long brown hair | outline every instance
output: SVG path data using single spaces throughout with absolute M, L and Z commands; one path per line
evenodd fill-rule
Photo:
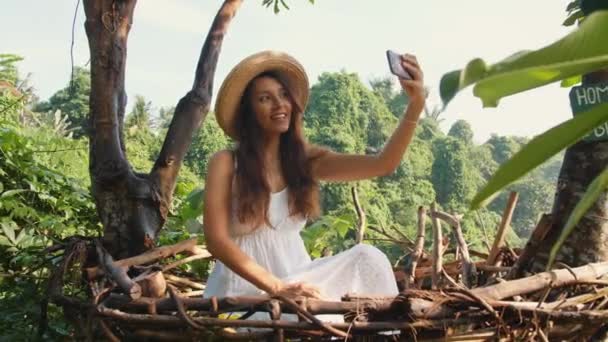
M 319 213 L 319 190 L 318 183 L 312 178 L 311 161 L 306 155 L 302 124 L 302 112 L 303 104 L 297 103 L 287 87 L 287 83 L 279 74 L 272 72 L 264 72 L 252 80 L 248 85 L 241 99 L 240 112 L 235 123 L 236 132 L 238 143 L 234 152 L 236 159 L 236 178 L 237 218 L 242 223 L 252 223 L 257 226 L 265 222 L 270 225 L 268 218 L 268 210 L 270 199 L 270 187 L 265 176 L 266 169 L 263 160 L 263 131 L 258 122 L 252 108 L 251 101 L 252 83 L 260 77 L 270 77 L 281 83 L 286 90 L 292 106 L 289 129 L 280 136 L 279 154 L 282 172 L 289 191 L 289 207 L 290 215 L 300 215 L 304 217 L 316 217 Z

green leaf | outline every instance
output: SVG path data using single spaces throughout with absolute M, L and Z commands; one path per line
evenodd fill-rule
M 29 191 L 30 190 L 24 189 L 14 189 L 12 190 L 8 190 L 1 194 L 0 197 L 1 198 L 7 198 L 15 195 L 21 193 Z
M 477 194 L 472 201 L 471 208 L 473 210 L 485 205 L 499 191 L 518 179 L 563 149 L 573 144 L 584 136 L 590 131 L 604 122 L 608 121 L 608 103 L 595 107 L 583 113 L 579 114 L 575 117 L 552 128 L 542 134 L 535 137 L 510 159 L 501 165 L 488 182 Z
M 284 0 L 280 0 L 281 4 L 283 5 L 285 9 L 289 10 L 290 9 L 286 2 Z
M 15 241 L 15 245 L 19 245 L 26 236 L 27 236 L 26 229 L 21 229 L 19 233 L 16 237 L 14 241 Z
M 577 9 L 580 9 L 581 1 L 582 0 L 575 0 L 568 4 L 566 11 L 571 12 Z
M 7 238 L 7 237 L 0 235 L 0 246 L 4 246 L 11 247 L 13 246 L 13 243 L 10 242 Z
M 2 227 L 4 234 L 13 245 L 16 244 L 15 241 L 15 230 L 16 224 L 15 226 L 14 222 L 10 221 L 11 222 L 4 222 L 0 223 Z
M 572 233 L 581 219 L 585 214 L 593 205 L 605 189 L 608 188 L 608 167 L 598 176 L 594 179 L 592 183 L 588 186 L 587 190 L 576 206 L 573 210 L 568 219 L 565 226 L 556 242 L 551 249 L 546 269 L 550 270 L 554 262 L 558 252 L 563 245 L 568 236 Z
M 332 225 L 331 229 L 335 229 L 340 237 L 345 237 L 345 236 L 352 225 L 350 221 L 343 218 L 344 217 L 338 217 L 340 218 L 336 218 Z
M 440 85 L 440 91 L 444 106 L 461 90 L 475 83 L 473 93 L 482 100 L 484 107 L 496 107 L 501 98 L 557 81 L 608 67 L 608 45 L 604 42 L 608 34 L 608 11 L 599 11 L 591 15 L 574 31 L 565 37 L 550 45 L 535 51 L 523 51 L 515 54 L 498 63 L 488 66 L 480 59 L 475 59 L 468 64 L 465 69 L 453 71 L 443 76 Z
M 202 214 L 203 205 L 204 193 L 204 189 L 202 188 L 196 188 L 187 195 L 186 200 L 191 208 L 198 209 L 200 209 Z
M 577 21 L 578 20 L 584 17 L 584 14 L 582 10 L 578 10 L 569 15 L 567 19 L 564 21 L 562 25 L 565 26 L 570 26 L 574 25 Z
M 578 75 L 562 80 L 560 86 L 564 88 L 568 88 L 573 86 L 582 82 L 582 77 L 581 75 Z

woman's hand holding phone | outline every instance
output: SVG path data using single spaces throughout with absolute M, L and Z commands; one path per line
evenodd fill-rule
M 390 50 L 386 52 L 389 62 L 389 67 L 392 73 L 398 76 L 401 86 L 408 96 L 409 100 L 409 106 L 415 106 L 420 108 L 421 111 L 424 106 L 426 95 L 423 79 L 423 73 L 415 56 L 410 54 L 406 54 L 400 55 Z

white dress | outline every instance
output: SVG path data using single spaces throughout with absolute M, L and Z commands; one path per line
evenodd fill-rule
M 380 250 L 370 245 L 360 244 L 336 255 L 317 259 L 312 262 L 300 234 L 306 223 L 306 219 L 298 216 L 289 216 L 288 203 L 288 189 L 279 192 L 271 194 L 268 214 L 272 228 L 266 224 L 256 229 L 239 223 L 234 211 L 236 204 L 233 197 L 233 210 L 230 231 L 231 236 L 240 249 L 263 267 L 285 282 L 305 282 L 318 287 L 324 299 L 340 301 L 342 295 L 356 293 L 368 295 L 389 296 L 397 295 L 398 291 L 390 262 Z M 203 296 L 207 298 L 214 296 L 220 297 L 263 294 L 263 292 L 252 284 L 235 273 L 218 260 L 210 276 Z

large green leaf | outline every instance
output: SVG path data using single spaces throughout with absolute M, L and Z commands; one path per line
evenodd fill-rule
M 573 231 L 580 220 L 596 201 L 597 199 L 608 186 L 608 167 L 588 186 L 587 190 L 570 215 L 563 230 L 562 231 L 557 241 L 552 247 L 547 265 L 547 270 L 550 270 L 559 250 L 562 246 L 567 238 Z
M 590 131 L 604 122 L 608 121 L 608 103 L 595 107 L 583 113 L 579 114 L 575 117 L 552 128 L 542 134 L 535 137 L 508 161 L 502 164 L 485 186 L 479 191 L 472 201 L 471 208 L 476 209 L 486 204 L 499 191 L 530 171 L 563 149 L 573 144 L 584 136 Z
M 468 63 L 464 69 L 450 72 L 443 76 L 440 85 L 440 92 L 445 106 L 455 96 L 457 92 L 470 85 L 475 84 L 474 95 L 481 98 L 484 107 L 496 107 L 501 98 L 557 81 L 604 68 L 608 66 L 608 45 L 605 40 L 608 35 L 608 11 L 600 11 L 591 15 L 581 24 L 579 28 L 558 41 L 550 45 L 535 51 L 523 51 L 515 54 L 498 63 L 489 66 L 481 59 L 477 58 Z
M 0 195 L 0 198 L 7 198 L 15 195 L 21 193 L 29 191 L 28 189 L 14 189 L 12 190 L 8 190 L 4 192 Z

